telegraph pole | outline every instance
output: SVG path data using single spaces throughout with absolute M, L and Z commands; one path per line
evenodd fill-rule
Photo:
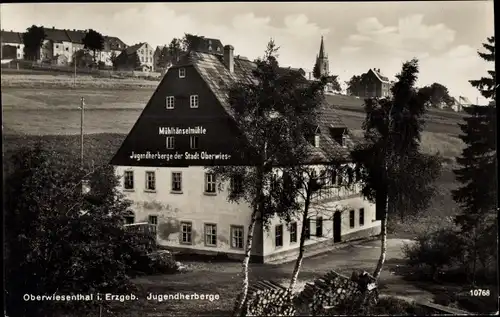
M 76 74 L 77 70 L 76 63 L 77 63 L 76 56 L 76 48 L 73 48 L 74 52 L 74 58 L 73 56 L 74 62 L 73 60 L 74 64 L 74 88 L 76 88 Z
M 83 159 L 84 147 L 84 139 L 83 141 L 84 135 L 84 113 L 85 101 L 84 97 L 81 97 L 81 108 L 80 106 L 81 112 L 81 120 L 80 139 L 80 148 L 81 152 L 80 155 L 81 162 L 81 166 L 83 169 L 84 157 Z

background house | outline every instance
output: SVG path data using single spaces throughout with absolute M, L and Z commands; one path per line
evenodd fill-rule
M 84 49 L 83 40 L 87 32 L 83 30 L 74 30 L 59 29 L 53 28 L 44 28 L 46 37 L 40 50 L 40 61 L 57 65 L 66 65 L 72 63 L 76 52 Z M 110 66 L 112 65 L 111 59 L 112 55 L 118 56 L 127 45 L 117 37 L 104 36 L 104 48 L 102 52 L 97 52 L 98 61 L 101 61 Z M 24 45 L 22 42 L 22 37 L 23 33 L 1 30 L 1 42 L 2 48 L 5 46 L 9 47 L 11 46 L 16 47 L 16 59 L 24 59 Z M 7 48 L 2 50 L 12 55 L 12 49 Z
M 0 40 L 2 48 L 2 55 L 1 59 L 24 59 L 24 46 L 23 42 L 22 33 L 2 30 L 0 36 Z
M 154 69 L 154 60 L 153 56 L 154 50 L 149 44 L 144 42 L 145 43 L 139 43 L 126 48 L 121 53 L 117 58 L 116 65 L 116 69 L 121 70 L 138 70 L 146 72 L 153 71 Z M 138 57 L 138 63 L 135 62 Z
M 369 69 L 369 71 L 359 76 L 355 76 L 358 78 L 353 82 L 352 81 L 347 89 L 347 93 L 350 95 L 366 98 L 370 98 L 377 97 L 381 98 L 390 96 L 391 92 L 391 88 L 393 84 L 386 76 L 382 75 L 380 69 L 372 68 L 374 69 Z

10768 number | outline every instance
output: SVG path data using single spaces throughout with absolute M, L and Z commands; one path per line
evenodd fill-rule
M 490 290 L 488 289 L 473 289 L 471 290 L 470 291 L 470 295 L 473 296 L 477 297 L 482 296 L 490 296 Z

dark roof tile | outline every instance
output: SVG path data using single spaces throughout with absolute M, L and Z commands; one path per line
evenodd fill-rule
M 3 43 L 21 44 L 23 43 L 22 34 L 22 33 L 7 31 L 1 31 L 0 41 Z
M 53 28 L 44 28 L 44 30 L 46 37 L 45 39 L 48 40 L 58 43 L 67 42 L 71 42 L 71 40 L 69 36 L 68 35 L 66 30 L 57 29 Z
M 232 74 L 225 66 L 221 56 L 212 54 L 195 51 L 191 52 L 183 56 L 176 66 L 192 64 L 229 115 L 233 115 L 231 109 L 229 102 L 228 88 L 235 82 L 251 82 L 256 80 L 253 76 L 252 71 L 256 68 L 256 64 L 246 59 L 234 57 L 234 71 Z M 324 162 L 332 159 L 348 161 L 350 156 L 350 149 L 354 146 L 354 142 L 349 136 L 347 127 L 342 121 L 336 112 L 333 106 L 325 100 L 321 107 L 318 125 L 321 132 L 320 148 L 313 148 L 311 152 L 313 159 L 318 159 Z M 334 139 L 333 133 L 342 133 L 345 130 L 347 134 L 347 146 L 344 147 Z M 283 68 L 284 71 L 294 71 L 294 69 L 288 68 Z

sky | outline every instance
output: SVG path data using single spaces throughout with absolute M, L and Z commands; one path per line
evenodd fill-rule
M 168 44 L 174 37 L 182 37 L 184 33 L 188 33 L 220 39 L 224 45 L 230 44 L 234 46 L 236 55 L 240 55 L 253 59 L 262 56 L 270 37 L 280 47 L 279 58 L 280 65 L 312 70 L 319 49 L 321 36 L 323 36 L 331 74 L 338 75 L 342 83 L 373 68 L 379 68 L 382 74 L 394 80 L 403 63 L 415 57 L 419 59 L 420 72 L 417 85 L 422 86 L 437 82 L 447 86 L 452 96 L 467 96 L 472 102 L 487 103 L 467 80 L 483 77 L 493 64 L 482 61 L 477 54 L 486 38 L 494 35 L 493 0 L 486 1 L 358 2 L 263 2 L 141 3 L 26 3 L 2 4 L 0 8 L 1 29 L 22 32 L 32 25 L 71 29 L 94 29 L 105 35 L 118 37 L 129 46 L 144 41 L 153 46 Z

